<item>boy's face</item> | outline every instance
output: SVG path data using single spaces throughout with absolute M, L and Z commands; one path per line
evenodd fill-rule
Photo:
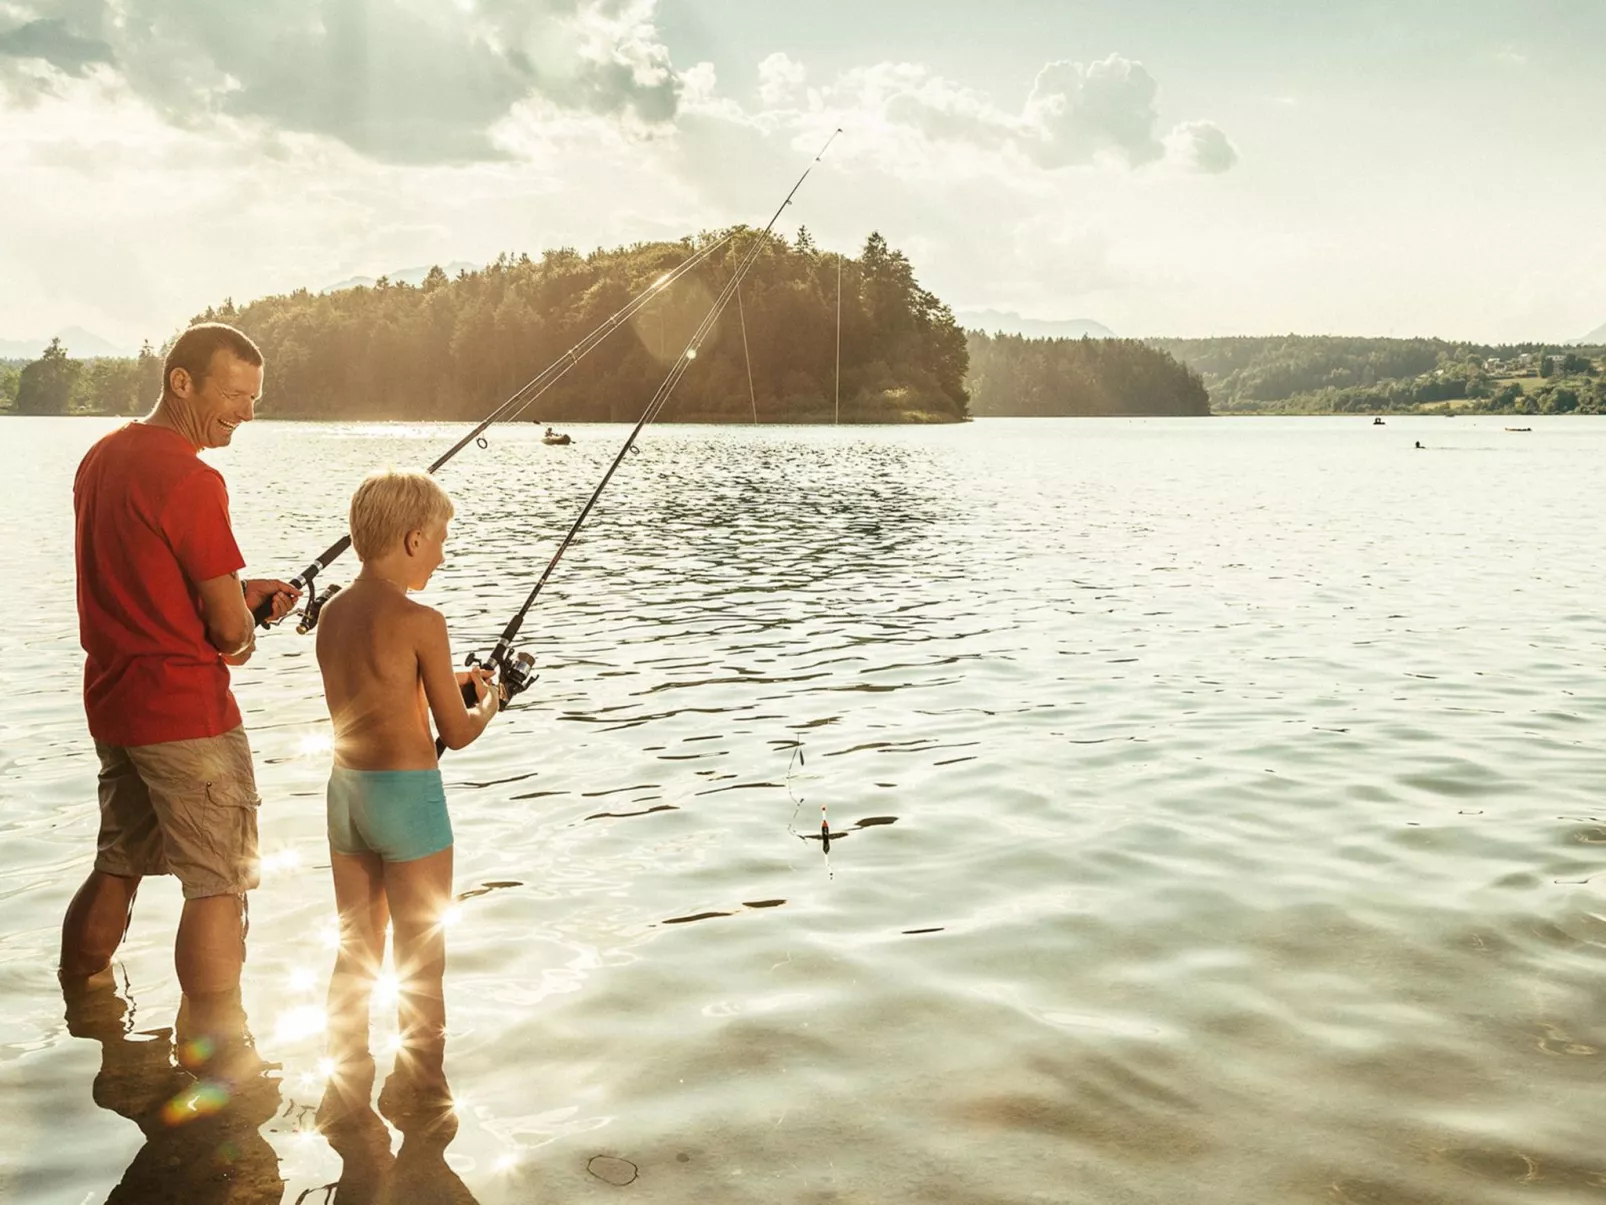
M 432 574 L 444 561 L 444 544 L 447 538 L 448 521 L 438 520 L 433 524 L 410 535 L 408 542 L 416 578 L 408 584 L 411 589 L 422 590 L 427 584 Z

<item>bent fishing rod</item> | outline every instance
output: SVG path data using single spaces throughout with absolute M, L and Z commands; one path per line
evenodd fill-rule
M 775 224 L 841 130 L 837 128 L 809 164 L 765 226 L 754 236 L 752 244 L 692 335 L 557 548 L 522 605 L 518 608 L 483 663 L 475 652 L 468 655 L 467 666 L 483 665 L 494 672 L 504 703 L 529 687 L 534 680 L 534 659 L 528 652 L 512 653 L 512 646 L 531 608 L 603 492 L 645 426 L 661 412 L 739 286 L 742 279 L 767 243 Z M 464 684 L 464 701 L 473 703 L 473 684 Z
M 734 231 L 701 248 L 675 268 L 661 275 L 646 289 L 597 326 L 502 403 L 428 466 L 427 473 L 434 474 L 471 442 L 478 440 L 484 447 L 483 432 L 498 421 L 514 421 L 586 356 L 640 309 L 734 238 Z M 289 582 L 297 591 L 311 587 L 320 573 L 349 548 L 352 540 L 348 533 L 331 545 Z M 334 584 L 321 593 L 309 590 L 297 631 L 304 635 L 315 627 L 322 607 L 341 587 Z M 253 619 L 264 629 L 268 629 L 273 600 L 269 598 L 253 610 Z

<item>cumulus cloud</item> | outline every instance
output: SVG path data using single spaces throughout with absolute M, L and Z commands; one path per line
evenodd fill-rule
M 36 60 L 67 74 L 81 74 L 92 64 L 106 64 L 138 95 L 176 125 L 194 126 L 218 116 L 260 121 L 273 129 L 330 136 L 373 158 L 397 162 L 460 162 L 499 157 L 490 129 L 524 98 L 541 97 L 569 109 L 651 124 L 669 122 L 677 112 L 681 85 L 652 22 L 654 0 L 466 0 L 454 6 L 427 0 L 328 0 L 315 7 L 298 0 L 254 0 L 249 6 L 198 0 L 32 0 L 19 27 L 0 31 L 0 56 Z
M 1164 139 L 1158 136 L 1157 82 L 1141 63 L 1114 54 L 1087 65 L 1066 61 L 1050 62 L 1039 71 L 1022 111 L 1012 113 L 997 106 L 988 97 L 911 64 L 886 64 L 842 77 L 835 94 L 857 93 L 859 107 L 875 107 L 886 120 L 914 129 L 932 141 L 962 142 L 991 152 L 1011 147 L 1046 171 L 1111 159 L 1136 168 L 1169 156 L 1197 171 L 1224 172 L 1236 162 L 1236 152 L 1222 131 L 1211 122 L 1185 122 Z
M 1039 73 L 1025 107 L 1025 123 L 1039 134 L 1039 140 L 1027 145 L 1034 158 L 1047 168 L 1090 163 L 1100 152 L 1113 151 L 1134 166 L 1155 160 L 1163 154 L 1163 147 L 1155 138 L 1157 82 L 1140 63 L 1113 54 L 1088 66 L 1062 61 L 1048 64 Z
M 1220 173 L 1230 169 L 1238 162 L 1238 152 L 1223 130 L 1212 122 L 1204 121 L 1180 123 L 1165 140 L 1168 156 L 1184 166 L 1196 171 L 1207 173 Z
M 763 107 L 770 110 L 796 106 L 804 98 L 807 76 L 806 67 L 783 52 L 776 52 L 767 57 L 758 64 L 758 94 Z

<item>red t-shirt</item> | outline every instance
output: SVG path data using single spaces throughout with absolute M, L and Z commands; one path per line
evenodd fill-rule
M 230 686 L 229 670 L 207 638 L 196 583 L 240 570 L 245 565 L 229 524 L 227 489 L 220 474 L 200 460 L 187 440 L 172 429 L 135 422 L 102 438 L 86 453 L 75 478 L 77 594 L 81 643 L 87 654 L 84 685 L 89 731 L 101 743 L 132 746 L 219 735 L 242 723 Z

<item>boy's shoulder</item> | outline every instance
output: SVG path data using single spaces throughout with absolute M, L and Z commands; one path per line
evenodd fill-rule
M 444 622 L 444 617 L 436 608 L 399 594 L 389 592 L 381 593 L 348 589 L 339 592 L 328 600 L 323 610 L 323 617 L 337 616 L 348 622 L 371 623 L 401 623 L 408 626 L 415 624 L 428 625 L 433 622 Z

